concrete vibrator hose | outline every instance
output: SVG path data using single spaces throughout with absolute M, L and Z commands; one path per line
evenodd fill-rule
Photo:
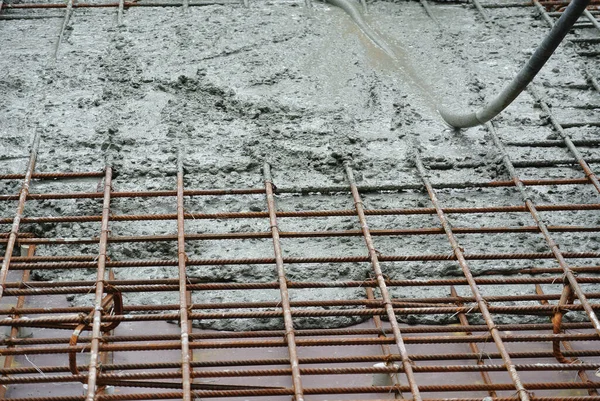
M 480 110 L 476 112 L 466 113 L 457 113 L 446 110 L 442 107 L 438 107 L 438 111 L 446 123 L 456 128 L 467 128 L 483 124 L 489 121 L 510 105 L 535 77 L 554 52 L 558 46 L 586 8 L 591 0 L 573 0 L 528 61 L 526 65 L 522 68 L 513 80 L 490 102 Z

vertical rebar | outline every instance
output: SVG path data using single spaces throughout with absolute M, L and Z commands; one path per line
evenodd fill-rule
M 535 90 L 531 89 L 529 91 L 535 101 L 539 103 L 542 110 L 548 117 L 555 130 L 563 140 L 565 144 L 583 170 L 586 176 L 592 183 L 598 192 L 600 193 L 600 183 L 597 177 L 583 157 L 561 125 L 553 114 L 548 105 L 539 95 Z
M 183 401 L 191 401 L 191 356 L 189 344 L 189 335 L 190 331 L 188 313 L 188 303 L 187 280 L 186 265 L 187 257 L 185 251 L 184 199 L 183 160 L 181 151 L 178 158 L 177 187 L 177 235 L 178 257 L 179 293 L 179 302 L 181 349 L 181 366 L 183 397 Z
M 99 357 L 101 365 L 104 366 L 113 363 L 113 353 L 109 351 L 100 352 Z M 98 396 L 107 394 L 107 388 L 110 386 L 104 385 L 99 385 L 97 389 L 96 395 Z M 110 330 L 102 333 L 103 337 L 103 342 L 106 342 L 108 338 L 114 334 L 114 330 Z M 110 281 L 114 281 L 115 279 L 114 271 L 111 267 L 108 270 L 108 277 Z M 112 297 L 113 307 L 114 307 L 115 298 Z M 104 302 L 108 300 L 110 296 L 104 298 Z M 105 304 L 105 302 L 102 303 Z
M 548 245 L 555 258 L 563 270 L 566 281 L 570 285 L 586 312 L 596 332 L 600 335 L 600 323 L 594 311 L 580 287 L 570 267 L 561 252 L 558 246 L 552 238 L 546 225 L 541 218 L 537 210 L 520 179 L 508 154 L 497 134 L 493 125 L 489 123 L 486 125 L 495 145 L 502 157 L 505 166 L 510 175 L 526 206 Z
M 37 153 L 40 141 L 41 134 L 38 130 L 34 137 L 31 148 L 29 160 L 23 184 L 20 190 L 18 203 L 10 234 L 7 241 L 5 254 L 0 271 L 0 300 L 2 298 L 7 277 L 14 248 L 18 235 L 21 220 L 24 210 L 26 200 L 28 195 L 33 173 L 37 158 Z
M 285 330 L 290 363 L 294 393 L 294 401 L 304 401 L 303 389 L 296 346 L 294 329 L 284 264 L 277 220 L 272 178 L 269 164 L 265 163 L 263 169 L 267 204 L 274 250 L 275 259 L 284 321 Z
M 59 35 L 55 44 L 53 53 L 52 57 L 53 61 L 56 61 L 59 49 L 61 43 L 66 29 L 69 23 L 71 17 L 73 6 L 73 0 L 68 0 L 64 18 L 63 23 L 60 30 Z
M 535 7 L 538 11 L 542 17 L 542 18 L 550 27 L 550 28 L 554 27 L 555 24 L 552 18 L 548 14 L 544 6 L 541 5 L 538 0 L 533 0 L 533 3 Z
M 490 20 L 487 14 L 487 13 L 482 6 L 479 0 L 472 0 L 473 3 L 476 8 L 482 17 L 484 21 L 485 22 L 489 22 Z
M 345 164 L 346 174 L 350 185 L 355 207 L 365 242 L 367 246 L 372 268 L 375 275 L 388 318 L 394 335 L 395 342 L 399 350 L 403 367 L 414 401 L 418 401 L 422 400 L 420 393 L 412 367 L 412 363 L 408 356 L 408 352 L 404 343 L 384 277 L 379 262 L 378 254 L 373 242 L 367 222 L 363 204 L 360 196 L 352 170 L 347 162 Z
M 514 386 L 521 401 L 530 401 L 529 393 L 522 384 L 521 380 L 508 352 L 505 347 L 500 334 L 489 311 L 487 304 L 483 298 L 466 260 L 464 256 L 463 250 L 460 246 L 442 209 L 435 192 L 427 176 L 425 168 L 422 163 L 418 149 L 415 148 L 415 163 L 420 177 L 426 189 L 430 199 L 436 210 L 437 214 L 452 248 L 454 254 L 461 268 L 479 308 L 479 310 L 486 324 L 506 367 Z
M 22 255 L 24 252 L 26 257 L 33 257 L 35 253 L 35 245 L 22 246 Z M 19 327 L 15 326 L 11 326 L 10 331 L 9 338 L 12 340 L 19 336 Z M 4 368 L 11 368 L 14 360 L 14 355 L 6 355 L 4 363 Z M 25 303 L 25 297 L 25 295 L 18 296 L 17 301 L 15 307 L 17 310 L 23 307 Z M 0 385 L 0 400 L 4 400 L 8 389 L 7 385 Z M 30 275 L 30 270 L 23 270 L 21 277 L 22 282 L 28 282 Z M 16 312 L 12 316 L 13 319 L 16 319 L 20 317 Z M 9 349 L 15 346 L 11 345 L 6 348 Z
M 569 136 L 565 133 L 563 128 L 553 115 L 548 105 L 540 97 L 535 90 L 530 88 L 529 92 L 535 101 L 539 103 L 542 109 L 548 116 L 552 125 L 562 138 L 569 149 L 583 169 L 586 175 L 592 182 L 596 188 L 600 193 L 600 183 L 595 175 L 587 163 L 583 158 L 572 142 Z M 540 4 L 538 0 L 533 0 L 534 5 L 539 11 L 545 21 L 546 21 L 550 28 L 553 28 L 555 24 L 551 17 L 547 13 L 545 8 Z M 600 88 L 598 84 L 588 71 L 584 68 L 584 74 L 593 87 L 600 92 Z M 583 12 L 588 19 L 591 18 L 596 25 L 599 23 L 597 21 L 586 8 Z
M 96 393 L 96 386 L 98 367 L 99 346 L 102 339 L 101 326 L 101 320 L 103 309 L 102 303 L 104 291 L 104 285 L 107 257 L 107 247 L 109 232 L 110 207 L 112 180 L 112 168 L 110 164 L 106 166 L 104 181 L 103 202 L 102 218 L 97 269 L 97 273 L 93 316 L 91 346 L 90 347 L 90 361 L 88 369 L 88 385 L 86 401 L 94 401 Z
M 600 31 L 600 24 L 598 20 L 592 15 L 590 11 L 586 9 L 586 10 L 583 11 L 583 15 L 589 20 L 596 29 Z
M 482 377 L 483 382 L 487 385 L 492 385 L 493 383 L 489 374 L 487 371 L 482 370 L 480 373 Z M 469 326 L 469 323 L 465 313 L 460 311 L 457 315 L 460 323 L 464 326 Z M 469 346 L 472 352 L 476 354 L 483 355 L 476 343 L 469 343 Z M 450 289 L 451 296 L 454 298 L 458 298 L 458 294 L 453 286 L 451 286 Z M 495 390 L 488 390 L 488 394 L 492 397 L 498 396 Z M 483 361 L 480 357 L 477 361 L 478 366 L 484 365 Z M 459 307 L 463 307 L 463 303 L 457 300 L 455 304 Z M 473 334 L 470 332 L 466 332 L 467 337 Z
M 124 0 L 119 0 L 118 10 L 117 17 L 117 24 L 119 27 L 123 25 L 124 4 Z
M 375 314 L 372 318 L 376 328 L 380 331 L 379 338 L 386 338 L 381 319 L 381 317 Z M 381 344 L 382 354 L 387 358 L 391 357 L 392 354 L 390 346 L 387 344 Z M 398 373 L 390 373 L 393 385 L 400 387 L 401 385 L 398 375 Z M 365 289 L 368 300 L 375 300 L 373 288 L 367 286 Z M 395 399 L 404 399 L 402 392 L 400 391 L 394 393 Z M 386 365 L 390 366 L 391 362 L 386 362 Z
M 427 0 L 420 0 L 420 2 L 426 12 L 426 13 L 435 24 L 441 29 L 441 25 L 437 18 L 435 17 Z

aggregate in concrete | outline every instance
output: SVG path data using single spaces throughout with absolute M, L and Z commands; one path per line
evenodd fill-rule
M 127 9 L 122 27 L 117 25 L 114 9 L 75 9 L 54 61 L 51 56 L 62 23 L 61 19 L 0 21 L 0 63 L 0 161 L 5 172 L 23 173 L 28 155 L 28 147 L 36 130 L 43 133 L 37 171 L 100 171 L 109 159 L 117 173 L 114 191 L 174 189 L 178 147 L 184 148 L 185 183 L 188 188 L 241 188 L 262 186 L 262 163 L 270 162 L 277 186 L 345 185 L 343 160 L 350 160 L 361 185 L 419 183 L 411 158 L 416 145 L 427 162 L 481 162 L 481 167 L 430 171 L 433 182 L 508 179 L 499 154 L 483 127 L 456 132 L 444 126 L 435 109 L 436 100 L 456 109 L 472 110 L 496 94 L 525 62 L 549 28 L 531 8 L 488 9 L 492 22 L 485 23 L 474 8 L 462 4 L 438 3 L 430 5 L 441 24 L 430 19 L 418 2 L 369 2 L 365 20 L 400 56 L 392 59 L 362 33 L 353 20 L 336 6 L 317 2 L 309 13 L 298 1 L 251 1 L 249 9 L 239 5 Z M 593 120 L 600 100 L 598 93 L 585 89 L 584 62 L 572 44 L 562 45 L 534 83 L 562 120 Z M 503 141 L 557 139 L 556 134 L 529 94 L 525 93 L 494 121 Z M 547 245 L 539 234 L 500 235 L 458 235 L 467 252 L 547 252 Z M 284 256 L 328 256 L 367 255 L 363 241 L 358 238 L 282 239 Z M 273 254 L 270 240 L 188 242 L 186 249 L 190 258 L 259 257 Z M 444 206 L 522 205 L 522 200 L 512 187 L 481 190 L 440 190 L 438 194 Z M 289 280 L 361 280 L 370 274 L 369 264 L 286 265 Z M 375 237 L 376 246 L 382 254 L 451 253 L 445 236 Z M 213 281 L 275 281 L 274 267 L 266 266 L 191 267 L 188 276 Z M 200 212 L 267 211 L 263 196 L 186 198 L 186 210 Z M 384 273 L 393 279 L 461 277 L 455 262 L 383 263 Z M 101 200 L 30 201 L 26 205 L 26 215 L 46 216 L 100 214 Z M 114 260 L 176 258 L 176 243 L 110 244 L 109 254 Z M 278 196 L 278 207 L 283 210 L 310 210 L 354 207 L 350 195 Z M 532 198 L 539 203 L 597 203 L 598 192 L 580 187 L 530 187 Z M 419 190 L 396 193 L 364 195 L 366 208 L 431 207 L 427 195 Z M 268 231 L 267 219 L 186 221 L 187 232 Z M 110 202 L 113 214 L 175 213 L 174 199 L 118 199 Z M 98 223 L 24 225 L 22 229 L 43 237 L 79 237 L 99 235 Z M 305 219 L 281 219 L 281 230 L 359 229 L 354 216 Z M 454 226 L 535 225 L 529 214 L 449 216 Z M 278 291 L 195 292 L 194 302 L 278 301 Z M 174 234 L 175 221 L 111 223 L 112 235 Z M 437 216 L 368 217 L 372 228 L 438 227 Z M 195 322 L 199 327 L 232 330 L 282 327 L 280 319 L 214 320 Z M 31 192 L 70 191 L 97 191 L 98 178 L 35 182 Z M 291 300 L 352 299 L 364 297 L 364 289 L 290 290 Z M 475 275 L 535 266 L 556 266 L 555 261 L 474 261 L 469 264 Z M 597 250 L 600 246 L 596 233 L 555 233 L 555 240 L 567 251 Z M 594 225 L 600 223 L 597 212 L 543 213 L 549 224 Z M 565 149 L 510 147 L 513 160 L 570 158 Z M 562 167 L 549 169 L 519 169 L 522 178 L 583 177 L 579 167 Z M 119 279 L 176 277 L 176 268 L 117 269 Z M 339 327 L 359 322 L 359 318 L 335 317 L 324 319 L 295 318 L 296 327 Z M 391 290 L 394 297 L 448 296 L 447 287 L 404 287 Z M 91 271 L 33 272 L 36 280 L 96 279 Z M 177 303 L 177 294 L 129 294 L 125 302 L 139 304 Z M 97 253 L 96 245 L 40 247 L 39 254 Z M 498 287 L 482 286 L 483 295 L 533 293 L 533 286 Z M 567 128 L 574 140 L 599 138 L 598 127 Z M 406 322 L 449 323 L 455 316 L 407 316 Z M 496 316 L 497 322 L 546 321 L 546 317 Z M 0 182 L 0 193 L 16 193 L 19 182 Z M 12 216 L 16 202 L 0 203 L 0 216 Z M 90 304 L 91 296 L 70 297 L 73 304 Z M 598 149 L 584 148 L 584 157 L 600 157 Z M 598 59 L 588 59 L 587 70 L 597 71 Z M 560 292 L 560 284 L 543 286 L 550 293 Z M 594 260 L 573 260 L 574 265 L 591 264 Z M 469 295 L 468 288 L 459 287 L 460 295 Z

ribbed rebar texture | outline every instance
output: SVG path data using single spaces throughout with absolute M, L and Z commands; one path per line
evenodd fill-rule
M 51 171 L 57 151 L 45 148 L 43 128 L 17 153 L 0 159 L 0 400 L 25 401 L 218 400 L 314 401 L 337 400 L 600 401 L 600 201 L 598 121 L 577 118 L 577 111 L 598 109 L 599 84 L 593 63 L 580 63 L 581 78 L 528 89 L 529 109 L 512 120 L 485 124 L 476 148 L 471 137 L 454 137 L 466 155 L 450 154 L 413 132 L 405 132 L 408 157 L 398 157 L 383 177 L 381 166 L 374 175 L 364 157 L 341 152 L 318 174 L 332 179 L 304 185 L 289 178 L 289 167 L 275 157 L 252 161 L 244 174 L 254 180 L 212 186 L 198 175 L 198 160 L 185 155 L 185 148 L 164 149 L 164 174 L 157 178 L 142 169 L 133 173 L 117 161 L 98 165 L 98 171 Z M 117 25 L 124 22 L 134 6 L 141 16 L 150 7 L 181 7 L 181 15 L 192 15 L 198 6 L 225 4 L 249 13 L 257 11 L 251 1 L 206 0 L 31 3 L 0 1 L 0 20 L 36 18 L 59 12 L 58 35 L 50 42 L 59 61 L 78 13 L 99 13 L 98 8 L 112 8 Z M 496 2 L 477 0 L 457 7 L 491 30 L 504 28 L 498 22 L 498 8 L 514 7 L 515 15 L 523 11 L 542 30 L 554 26 L 569 1 Z M 584 24 L 586 35 L 568 34 L 577 63 L 599 43 L 598 9 L 589 8 L 576 24 Z M 551 96 L 561 84 L 570 87 L 570 99 L 583 100 L 570 110 L 567 119 Z M 441 10 L 452 6 L 420 2 L 442 32 L 446 23 Z M 492 118 L 488 115 L 468 118 L 477 122 Z M 443 32 L 441 42 L 455 39 Z M 484 153 L 470 158 L 473 148 Z M 517 137 L 527 129 L 536 133 Z

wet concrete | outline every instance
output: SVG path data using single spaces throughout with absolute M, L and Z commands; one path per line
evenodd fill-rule
M 262 187 L 261 165 L 266 161 L 272 164 L 275 183 L 280 186 L 345 184 L 341 160 L 350 160 L 361 184 L 419 182 L 409 156 L 417 140 L 426 161 L 482 161 L 482 168 L 431 172 L 434 182 L 507 179 L 495 148 L 481 127 L 454 133 L 441 122 L 428 91 L 452 107 L 475 108 L 497 93 L 509 81 L 548 29 L 531 9 L 490 9 L 493 23 L 484 23 L 473 8 L 457 4 L 431 4 L 442 26 L 436 25 L 417 2 L 371 2 L 364 20 L 397 56 L 393 59 L 370 39 L 340 7 L 316 2 L 310 14 L 297 2 L 251 1 L 249 10 L 237 5 L 178 8 L 131 8 L 125 12 L 124 25 L 117 27 L 115 9 L 75 9 L 54 63 L 52 54 L 62 20 L 13 20 L 0 23 L 1 48 L 0 153 L 3 171 L 23 173 L 33 132 L 40 130 L 43 134 L 37 171 L 72 171 L 101 170 L 109 158 L 118 174 L 114 190 L 174 189 L 178 143 L 185 148 L 186 186 L 190 188 Z M 592 120 L 597 110 L 567 106 L 600 103 L 598 93 L 580 89 L 586 83 L 572 45 L 562 46 L 535 83 L 554 105 L 559 117 L 566 119 Z M 525 93 L 498 118 L 498 132 L 503 140 L 540 140 L 557 137 Z M 548 250 L 539 234 L 458 236 L 468 252 L 537 252 Z M 361 239 L 318 238 L 282 240 L 285 256 L 305 254 L 328 256 L 366 255 Z M 219 241 L 188 244 L 187 252 L 193 258 L 261 256 L 273 252 L 269 241 Z M 383 254 L 450 253 L 450 248 L 444 236 L 376 238 L 376 245 Z M 512 188 L 480 191 L 439 191 L 440 200 L 447 206 L 522 204 Z M 262 196 L 186 198 L 186 210 L 201 212 L 267 210 Z M 352 280 L 365 278 L 369 265 L 350 264 L 343 266 L 288 266 L 291 280 Z M 427 278 L 456 277 L 460 274 L 454 262 L 383 264 L 384 272 L 391 278 Z M 276 276 L 273 267 L 190 268 L 189 275 L 217 281 L 271 281 Z M 99 214 L 101 202 L 89 201 L 27 201 L 26 215 L 64 215 Z M 176 258 L 176 243 L 115 244 L 108 247 L 111 259 Z M 598 195 L 587 187 L 535 187 L 531 192 L 537 203 L 597 202 Z M 277 198 L 281 210 L 302 210 L 354 207 L 350 196 L 281 197 Z M 110 203 L 114 214 L 175 213 L 174 199 L 115 199 Z M 23 229 L 42 237 L 77 237 L 98 235 L 98 223 L 25 225 Z M 187 232 L 267 231 L 267 220 L 229 221 L 186 221 Z M 364 196 L 367 208 L 430 206 L 426 193 L 410 192 Z M 282 230 L 358 229 L 356 218 L 281 219 Z M 533 220 L 526 214 L 497 215 L 470 215 L 450 217 L 456 226 L 533 225 Z M 111 223 L 112 235 L 175 233 L 175 221 Z M 438 227 L 435 216 L 369 217 L 372 228 Z M 257 301 L 278 299 L 277 291 L 241 292 L 193 294 L 197 302 Z M 557 233 L 555 239 L 565 251 L 597 250 L 600 246 L 596 233 Z M 32 192 L 97 190 L 98 179 L 35 182 Z M 473 262 L 470 267 L 479 275 L 487 270 L 556 265 L 551 261 Z M 281 322 L 271 319 L 263 321 L 201 322 L 202 327 L 232 330 L 279 327 Z M 551 222 L 577 225 L 598 224 L 597 212 L 543 214 Z M 176 269 L 163 268 L 122 269 L 116 273 L 121 279 L 175 277 Z M 522 178 L 583 177 L 580 169 L 563 167 L 545 170 L 521 169 Z M 358 296 L 352 289 L 333 291 L 291 291 L 292 299 L 344 299 Z M 565 149 L 553 152 L 526 147 L 510 149 L 514 160 L 569 157 Z M 447 296 L 449 289 L 409 287 L 392 291 L 395 297 Z M 176 303 L 176 293 L 130 295 L 126 302 L 143 304 Z M 97 253 L 97 246 L 39 248 L 39 254 Z M 297 322 L 300 327 L 341 326 L 356 323 L 357 319 L 335 319 Z M 575 138 L 598 138 L 597 126 L 566 130 Z M 60 279 L 95 279 L 93 271 L 60 272 Z M 5 218 L 14 214 L 15 202 L 0 203 L 0 214 Z M 15 193 L 19 182 L 0 182 L 0 193 Z M 414 321 L 449 322 L 449 317 L 416 317 Z M 33 277 L 39 280 L 57 279 L 56 274 L 39 271 Z M 584 148 L 585 157 L 600 157 L 598 149 Z M 89 297 L 73 297 L 71 303 L 88 304 Z M 533 287 L 515 287 L 509 291 L 532 293 Z M 505 316 L 499 321 L 522 321 L 523 317 Z M 574 260 L 574 265 L 593 264 L 594 260 Z M 481 289 L 486 294 L 497 293 L 490 285 Z M 559 284 L 545 287 L 550 292 L 560 291 Z

